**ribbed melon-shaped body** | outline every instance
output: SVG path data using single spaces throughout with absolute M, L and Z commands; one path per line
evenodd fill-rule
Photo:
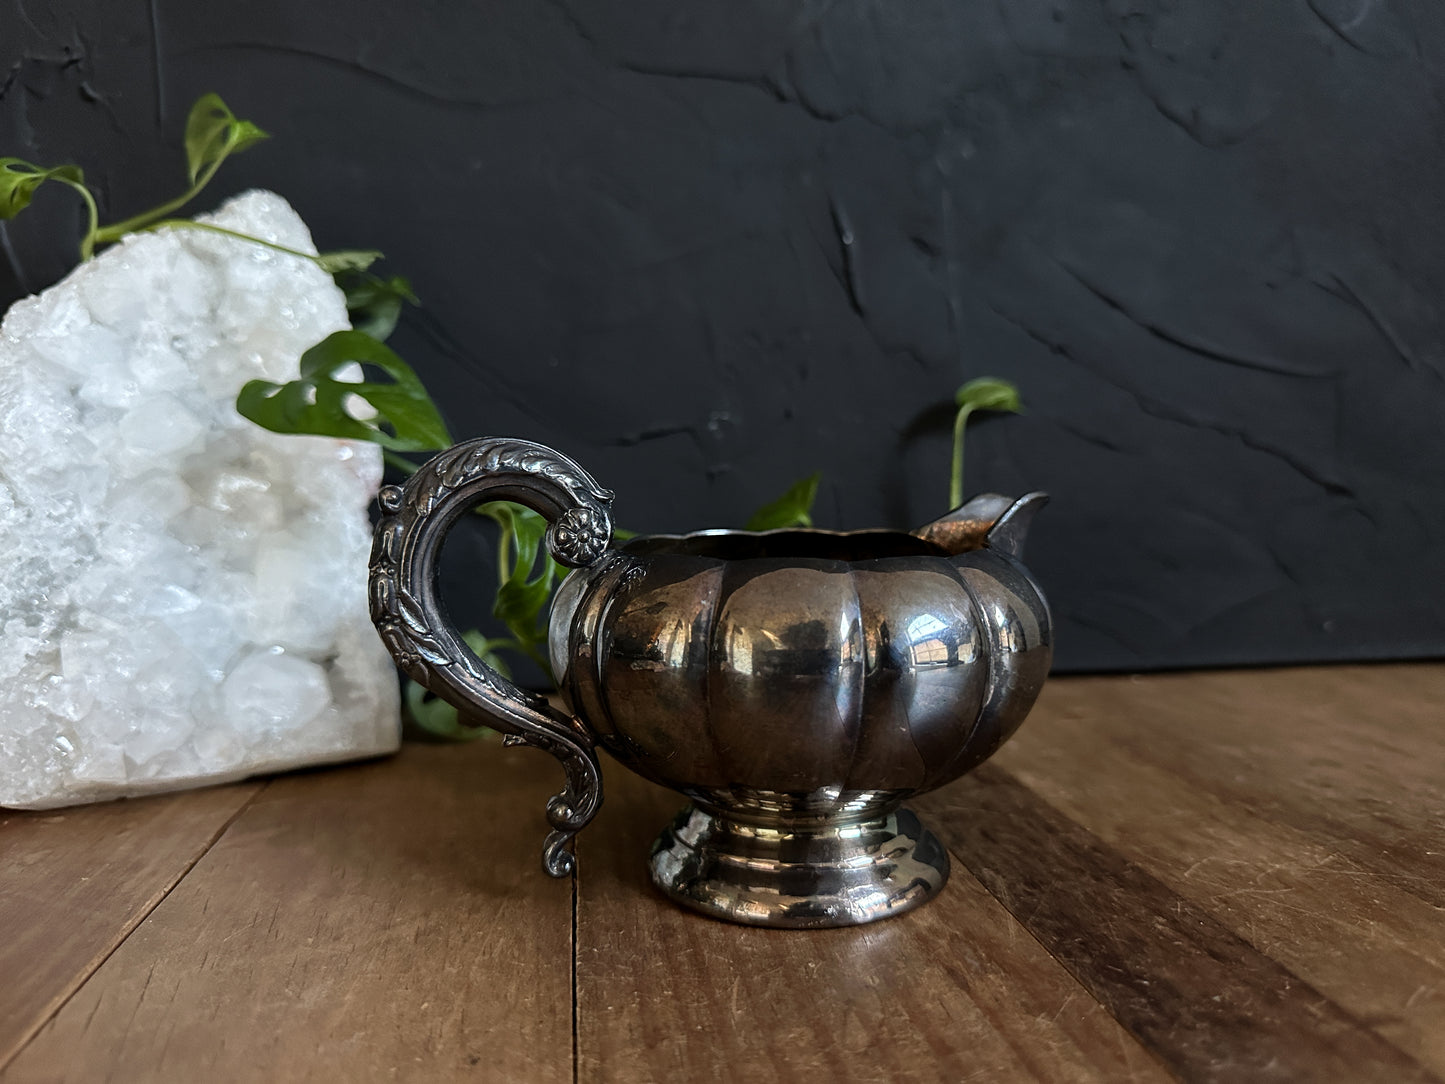
M 730 532 L 636 538 L 598 566 L 572 573 L 557 596 L 552 621 L 552 662 L 573 708 L 617 760 L 707 806 L 774 819 L 865 817 L 899 798 L 948 783 L 992 754 L 1023 720 L 1045 680 L 1051 659 L 1051 619 L 1041 592 L 1023 566 L 1005 552 L 984 548 L 953 556 L 916 536 L 887 532 L 790 531 L 761 534 Z

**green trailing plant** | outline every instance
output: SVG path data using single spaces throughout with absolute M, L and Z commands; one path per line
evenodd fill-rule
M 96 198 L 85 182 L 83 170 L 75 164 L 44 167 L 16 157 L 0 157 L 0 220 L 12 219 L 30 205 L 37 189 L 47 182 L 69 187 L 81 197 L 87 216 L 87 226 L 78 244 L 81 261 L 89 260 L 98 248 L 117 242 L 128 234 L 170 228 L 194 230 L 232 237 L 310 261 L 332 276 L 345 295 L 352 326 L 384 340 L 394 327 L 404 302 L 417 302 L 408 281 L 400 276 L 380 277 L 368 269 L 383 255 L 377 250 L 346 250 L 312 254 L 212 224 L 174 217 L 206 188 L 228 158 L 270 137 L 252 122 L 238 118 L 218 95 L 209 92 L 197 100 L 189 111 L 184 138 L 188 187 L 179 195 L 152 208 L 111 224 L 101 226 Z

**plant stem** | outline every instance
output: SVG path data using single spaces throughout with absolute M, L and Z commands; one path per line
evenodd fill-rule
M 512 576 L 510 552 L 512 528 L 506 526 L 501 526 L 499 531 L 498 546 L 498 584 L 506 583 Z
M 308 260 L 312 262 L 319 262 L 320 256 L 298 250 L 233 230 L 207 223 L 203 223 L 188 219 L 164 219 L 138 228 L 131 232 L 150 232 L 170 227 L 175 228 L 190 229 L 222 235 L 256 244 L 279 252 Z
M 95 231 L 93 239 L 95 244 L 113 243 L 129 232 L 136 232 L 179 210 L 198 195 L 211 180 L 229 153 L 229 149 L 212 162 L 192 187 L 184 194 L 155 208 Z
M 958 410 L 953 429 L 953 448 L 948 509 L 953 510 L 963 504 L 963 495 L 964 433 L 967 421 L 974 408 L 973 404 L 966 404 Z
M 68 184 L 80 194 L 86 204 L 89 222 L 87 230 L 80 243 L 80 252 L 82 261 L 88 260 L 93 253 L 96 236 L 98 232 L 98 210 L 94 199 L 88 188 L 82 183 L 66 180 Z

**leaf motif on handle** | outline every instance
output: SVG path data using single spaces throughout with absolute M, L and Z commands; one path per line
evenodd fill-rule
M 547 751 L 563 764 L 566 787 L 547 804 L 548 820 L 553 829 L 544 846 L 543 864 L 552 876 L 566 876 L 575 864 L 565 845 L 595 815 L 602 798 L 600 770 L 590 737 L 576 722 L 487 668 L 444 618 L 435 595 L 435 564 L 445 532 L 465 507 L 486 500 L 488 492 L 499 488 L 530 495 L 534 510 L 548 515 L 547 546 L 557 561 L 579 568 L 595 562 L 605 551 L 611 539 L 610 493 L 564 456 L 538 445 L 505 439 L 487 438 L 461 443 L 433 457 L 402 487 L 385 487 L 378 496 L 385 515 L 377 527 L 372 551 L 369 595 L 371 615 L 383 641 L 402 669 L 421 685 L 471 715 L 479 715 L 509 736 L 509 744 L 526 744 Z
M 404 592 L 397 592 L 397 599 L 398 604 L 397 609 L 403 622 L 412 633 L 418 637 L 427 636 L 427 625 L 416 602 Z

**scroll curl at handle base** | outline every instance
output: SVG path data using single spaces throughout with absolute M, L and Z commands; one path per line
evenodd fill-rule
M 405 674 L 456 708 L 464 719 L 500 729 L 509 744 L 523 744 L 544 750 L 560 760 L 565 774 L 565 788 L 547 804 L 547 818 L 553 830 L 544 844 L 543 867 L 555 878 L 570 875 L 575 863 L 565 844 L 593 819 L 602 802 L 602 781 L 592 736 L 577 721 L 493 672 L 472 652 L 448 618 L 438 596 L 438 559 L 445 536 L 461 516 L 483 501 L 510 500 L 529 507 L 550 520 L 545 542 L 554 559 L 567 566 L 584 567 L 601 558 L 611 540 L 610 505 L 613 495 L 570 459 L 541 445 L 507 438 L 481 438 L 464 442 L 435 456 L 402 486 L 387 486 L 378 497 L 384 516 L 376 528 L 370 567 L 370 611 L 383 642 Z

